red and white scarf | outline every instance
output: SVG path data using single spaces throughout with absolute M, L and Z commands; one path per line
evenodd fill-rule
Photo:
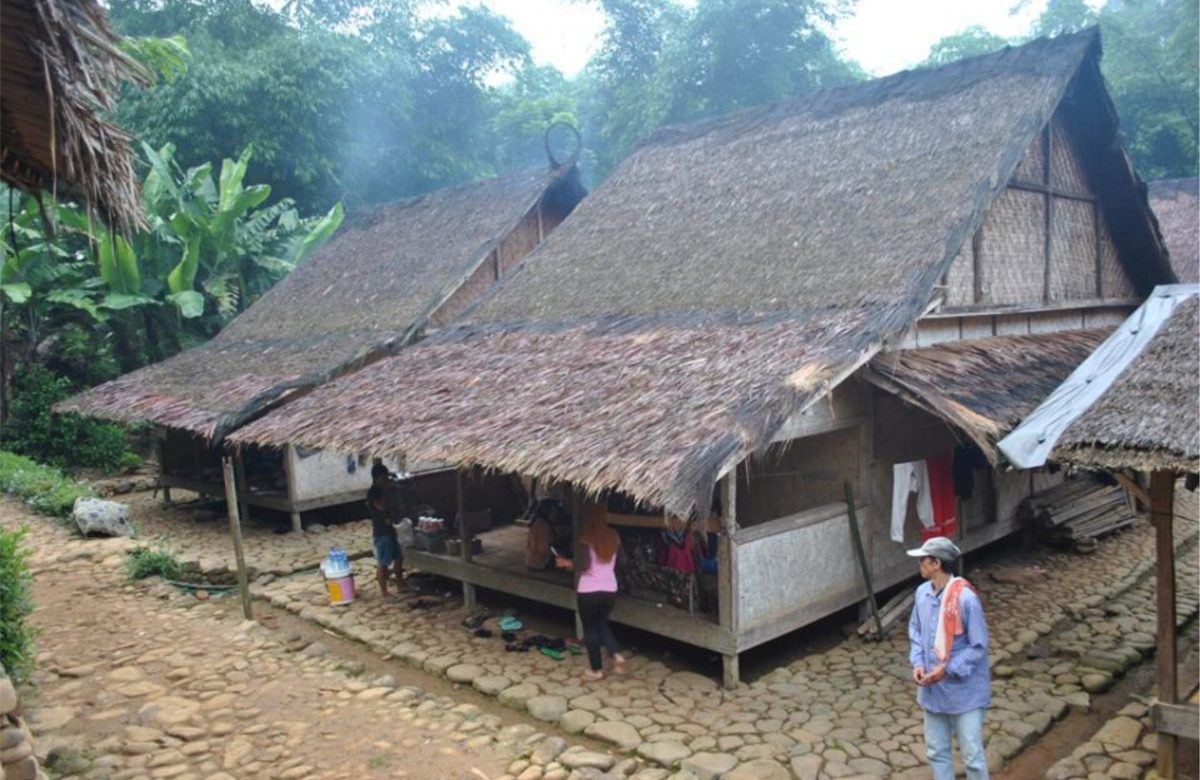
M 933 651 L 937 659 L 944 665 L 949 659 L 951 654 L 955 636 L 962 635 L 965 629 L 962 620 L 960 600 L 963 589 L 968 588 L 975 591 L 968 581 L 960 577 L 952 576 L 945 586 L 939 611 Z

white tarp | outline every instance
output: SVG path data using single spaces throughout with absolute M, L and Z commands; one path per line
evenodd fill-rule
M 1044 465 L 1062 434 L 1070 424 L 1094 404 L 1152 340 L 1180 303 L 1200 293 L 1200 285 L 1194 284 L 1159 285 L 1141 306 L 1106 340 L 1049 396 L 1018 426 L 998 443 L 999 450 L 1009 462 L 1020 468 L 1035 468 Z

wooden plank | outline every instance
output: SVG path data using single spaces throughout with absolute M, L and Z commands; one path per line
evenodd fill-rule
M 655 530 L 664 530 L 666 526 L 663 515 L 651 516 L 635 515 L 607 512 L 607 518 L 609 525 L 613 526 L 639 528 L 647 528 Z M 706 521 L 705 531 L 709 533 L 719 533 L 721 529 L 719 518 L 711 516 Z
M 1013 315 L 1045 312 L 1081 310 L 1099 308 L 1107 309 L 1121 307 L 1131 311 L 1141 305 L 1141 300 L 1136 298 L 1122 298 L 1098 299 L 1071 299 L 1048 302 L 1003 304 L 995 304 L 983 307 L 963 306 L 948 306 L 936 311 L 922 315 L 921 320 L 943 319 L 967 316 L 990 316 Z
M 1146 509 L 1149 509 L 1151 505 L 1149 493 L 1141 486 L 1128 476 L 1119 472 L 1111 472 L 1111 474 L 1118 483 L 1123 488 L 1136 499 L 1141 502 Z
M 918 347 L 927 347 L 942 343 L 960 340 L 961 334 L 959 322 L 955 319 L 935 319 L 927 320 L 923 319 L 918 321 L 916 339 Z
M 879 610 L 874 597 L 874 590 L 867 556 L 858 522 L 852 485 L 848 480 L 844 485 L 846 505 L 854 552 L 858 561 L 860 572 L 863 580 L 868 606 L 874 619 L 876 631 L 879 636 L 883 636 L 884 630 Z
M 1154 471 L 1151 476 L 1150 494 L 1151 514 L 1156 530 L 1156 597 L 1157 607 L 1156 676 L 1159 701 L 1168 705 L 1177 703 L 1177 684 L 1175 570 L 1173 533 L 1174 475 L 1163 471 Z M 1174 778 L 1177 770 L 1177 740 L 1174 735 L 1159 733 L 1158 738 L 1157 772 L 1160 778 Z
M 240 452 L 235 452 L 233 458 L 235 478 L 239 503 L 238 511 L 241 513 L 241 517 L 249 518 L 248 506 L 245 498 L 249 492 L 245 473 L 244 462 Z M 228 490 L 226 494 L 228 497 Z
M 1083 325 L 1083 313 L 1077 310 L 1034 313 L 1029 314 L 1029 332 L 1033 334 L 1042 333 L 1050 333 L 1081 329 Z
M 1171 704 L 1156 702 L 1152 707 L 1153 720 L 1160 740 L 1164 734 L 1195 740 L 1200 732 L 1200 707 L 1195 703 Z
M 1025 335 L 1029 333 L 1029 314 L 1016 314 L 1014 315 L 998 315 L 995 319 L 996 324 L 995 331 L 997 336 L 1012 335 Z

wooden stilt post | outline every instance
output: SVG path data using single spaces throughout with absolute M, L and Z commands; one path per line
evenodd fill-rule
M 1173 540 L 1174 474 L 1156 470 L 1151 476 L 1150 489 L 1151 516 L 1156 528 L 1156 585 L 1157 605 L 1156 676 L 1159 703 L 1175 704 L 1178 698 L 1176 644 L 1175 561 Z M 1160 778 L 1175 778 L 1177 769 L 1177 737 L 1160 731 L 1157 735 L 1157 773 Z
M 571 493 L 572 545 L 573 551 L 573 589 L 576 594 L 575 619 L 576 639 L 583 640 L 583 627 L 577 601 L 578 585 L 581 573 L 581 568 L 585 563 L 587 556 L 581 541 L 583 522 L 582 514 L 583 510 L 583 497 L 582 492 L 576 485 L 571 484 Z
M 237 482 L 233 462 L 229 456 L 223 456 L 223 473 L 231 536 L 233 540 L 239 588 L 244 618 L 248 620 L 253 620 L 248 585 L 248 580 L 243 550 L 240 521 Z
M 467 517 L 464 478 L 463 470 L 460 468 L 455 471 L 456 481 L 457 522 L 460 539 L 460 558 L 463 563 L 471 563 L 471 540 L 472 536 Z M 464 606 L 469 609 L 476 607 L 476 593 L 474 585 L 464 580 L 462 585 L 463 591 Z
M 249 515 L 248 506 L 246 499 L 248 492 L 247 482 L 245 473 L 244 460 L 240 452 L 235 452 L 233 459 L 236 490 L 236 496 L 238 503 L 239 519 L 248 519 Z
M 168 505 L 172 504 L 170 487 L 166 484 L 165 455 L 165 431 L 158 428 L 156 446 L 158 478 L 158 484 L 162 489 L 164 503 Z
M 298 502 L 298 498 L 295 468 L 297 460 L 294 445 L 288 445 L 284 452 L 284 465 L 286 489 L 288 500 L 291 524 L 293 532 L 298 533 L 302 532 L 302 520 L 300 512 L 296 509 Z
M 719 623 L 736 643 L 738 632 L 738 603 L 735 538 L 737 525 L 736 514 L 736 466 L 719 483 L 721 506 L 722 531 L 719 538 L 718 557 L 718 603 Z M 739 657 L 736 651 L 723 654 L 723 686 L 728 689 L 735 689 L 739 682 Z

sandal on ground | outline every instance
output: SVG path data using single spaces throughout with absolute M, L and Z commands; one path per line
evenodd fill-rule
M 541 646 L 539 649 L 542 654 L 555 660 L 559 661 L 563 660 L 563 656 L 562 652 L 548 646 Z

